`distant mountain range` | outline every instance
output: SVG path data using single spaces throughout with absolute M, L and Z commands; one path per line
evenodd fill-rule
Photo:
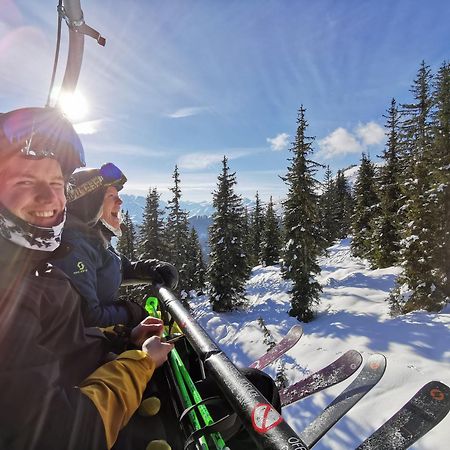
M 138 224 L 142 223 L 143 212 L 146 202 L 146 198 L 142 196 L 130 195 L 121 193 L 120 196 L 123 202 L 122 209 L 129 212 L 129 214 L 134 223 Z M 214 210 L 212 203 L 204 201 L 203 202 L 181 201 L 180 204 L 181 208 L 188 213 L 188 217 L 191 218 L 200 216 L 212 217 Z M 250 208 L 254 207 L 254 201 L 246 198 L 243 201 L 244 206 Z M 160 209 L 166 212 L 167 202 L 160 200 Z

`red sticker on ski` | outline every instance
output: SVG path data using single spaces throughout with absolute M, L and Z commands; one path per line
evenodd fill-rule
M 257 404 L 252 413 L 252 420 L 253 428 L 259 433 L 265 433 L 269 430 L 275 427 L 284 420 L 282 417 L 270 404 Z

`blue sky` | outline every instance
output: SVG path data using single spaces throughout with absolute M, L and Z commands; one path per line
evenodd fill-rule
M 288 149 L 295 135 L 297 111 L 302 103 L 306 108 L 310 135 L 316 137 L 314 159 L 336 170 L 358 162 L 362 151 L 368 152 L 374 157 L 381 152 L 384 143 L 383 116 L 393 96 L 401 103 L 410 101 L 409 88 L 423 59 L 435 71 L 450 55 L 450 2 L 443 0 L 341 0 L 235 0 L 126 0 L 81 1 L 86 21 L 108 39 L 105 49 L 86 37 L 84 59 L 78 89 L 88 100 L 88 113 L 78 126 L 86 150 L 88 166 L 95 167 L 108 160 L 120 166 L 129 179 L 124 192 L 145 195 L 150 186 L 155 187 L 167 198 L 175 163 L 180 168 L 183 198 L 187 200 L 211 200 L 224 155 L 228 156 L 231 169 L 237 172 L 237 192 L 252 199 L 257 189 L 265 201 L 270 195 L 279 200 L 287 190 L 279 176 L 285 175 L 289 156 Z M 37 106 L 45 104 L 50 81 L 56 34 L 56 0 L 0 0 L 0 111 L 28 105 Z M 60 81 L 66 58 L 67 27 L 63 24 L 63 41 L 60 63 Z

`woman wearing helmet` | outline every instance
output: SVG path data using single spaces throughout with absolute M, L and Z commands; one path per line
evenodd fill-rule
M 84 153 L 81 143 L 72 126 L 57 110 L 49 108 L 25 108 L 0 115 L 0 318 L 2 326 L 0 330 L 0 383 L 4 388 L 0 397 L 0 448 L 14 450 L 111 448 L 119 433 L 138 406 L 143 391 L 155 368 L 164 362 L 173 346 L 161 342 L 157 335 L 143 341 L 142 327 L 134 335 L 142 336 L 135 341 L 144 351 L 134 350 L 123 353 L 115 360 L 102 365 L 111 346 L 97 329 L 85 329 L 80 310 L 80 297 L 64 273 L 46 262 L 53 251 L 58 251 L 65 219 L 65 193 L 66 181 L 74 169 L 84 165 Z M 152 334 L 161 334 L 162 324 L 154 322 L 147 329 L 153 328 Z
M 138 303 L 118 299 L 119 288 L 122 282 L 131 279 L 146 283 L 155 283 L 164 284 L 170 288 L 175 288 L 178 281 L 178 272 L 171 264 L 155 260 L 131 262 L 118 254 L 111 244 L 111 237 L 121 235 L 120 208 L 122 202 L 118 194 L 127 180 L 121 171 L 113 163 L 107 163 L 96 169 L 86 169 L 76 172 L 69 181 L 68 204 L 68 219 L 63 235 L 63 243 L 70 247 L 70 251 L 64 257 L 53 260 L 53 264 L 60 268 L 68 275 L 83 297 L 83 315 L 87 325 L 105 327 L 118 324 L 134 326 L 141 322 L 148 314 Z

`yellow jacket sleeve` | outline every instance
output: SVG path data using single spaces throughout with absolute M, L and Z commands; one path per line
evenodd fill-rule
M 101 366 L 83 381 L 80 387 L 81 392 L 90 398 L 95 405 L 103 421 L 108 449 L 112 447 L 117 438 L 119 432 L 127 423 L 140 404 L 144 390 L 155 369 L 155 364 L 147 354 L 140 350 L 130 350 L 119 355 L 117 359 Z

